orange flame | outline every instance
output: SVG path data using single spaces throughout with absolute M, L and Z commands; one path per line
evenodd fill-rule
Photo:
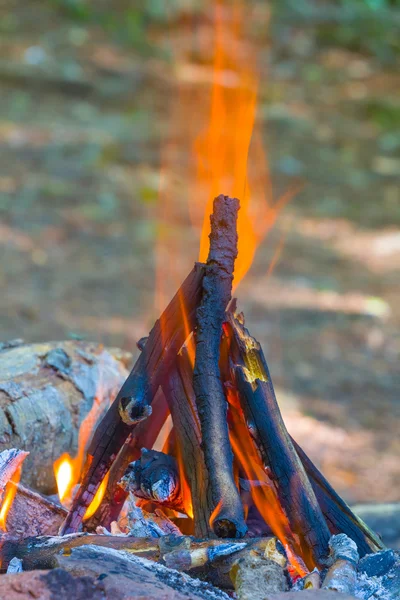
M 100 354 L 99 361 L 99 379 L 97 392 L 90 410 L 81 423 L 78 436 L 78 449 L 75 458 L 66 452 L 54 462 L 53 468 L 57 485 L 58 494 L 61 504 L 67 508 L 71 505 L 73 493 L 75 486 L 79 484 L 86 454 L 86 451 L 95 427 L 98 422 L 101 415 L 105 409 L 104 402 L 105 393 L 102 380 L 103 372 Z
M 6 486 L 5 491 L 5 496 L 1 506 L 0 513 L 0 529 L 6 532 L 6 525 L 7 517 L 14 500 L 15 496 L 17 492 L 17 485 L 19 482 L 21 476 L 22 466 L 20 466 L 15 472 Z
M 210 118 L 206 129 L 197 137 L 194 148 L 197 158 L 197 182 L 203 190 L 208 189 L 208 200 L 203 216 L 203 223 L 200 245 L 200 260 L 205 261 L 208 252 L 209 218 L 214 197 L 221 193 L 240 198 L 241 206 L 238 219 L 238 256 L 235 267 L 235 288 L 250 268 L 257 248 L 274 223 L 278 214 L 289 198 L 284 197 L 274 205 L 269 204 L 267 196 L 272 197 L 268 168 L 259 132 L 253 133 L 256 117 L 257 89 L 258 85 L 257 60 L 255 49 L 244 37 L 243 28 L 246 18 L 243 3 L 237 1 L 232 4 L 219 0 L 215 8 L 215 46 Z M 248 164 L 252 165 L 255 175 L 249 173 Z
M 262 517 L 282 543 L 287 551 L 289 561 L 299 575 L 304 576 L 307 572 L 302 560 L 298 558 L 296 551 L 298 549 L 295 537 L 291 531 L 287 517 L 280 504 L 274 487 L 262 463 L 261 459 L 249 432 L 236 392 L 232 388 L 227 388 L 227 397 L 230 408 L 230 439 L 234 455 L 244 472 L 249 482 L 257 482 L 257 485 L 251 485 L 251 496 Z

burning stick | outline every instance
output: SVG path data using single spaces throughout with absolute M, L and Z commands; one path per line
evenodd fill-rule
M 61 533 L 75 532 L 79 529 L 86 511 L 101 483 L 132 430 L 139 422 L 151 414 L 150 404 L 166 372 L 172 365 L 180 348 L 184 342 L 187 334 L 185 324 L 192 328 L 196 308 L 200 300 L 203 269 L 201 265 L 196 265 L 151 331 L 144 348 L 131 372 L 110 408 L 98 426 L 90 445 L 80 488 L 75 498 L 70 512 L 61 529 Z
M 297 453 L 306 471 L 329 528 L 331 534 L 337 534 L 344 533 L 356 542 L 361 557 L 373 551 L 375 552 L 383 549 L 384 545 L 381 540 L 366 524 L 362 519 L 352 512 L 351 508 L 347 504 L 337 493 L 318 469 L 311 460 L 293 438 L 291 438 Z
M 177 357 L 176 368 L 172 370 L 163 385 L 163 389 L 167 400 L 174 425 L 179 453 L 179 461 L 181 465 L 180 479 L 183 485 L 186 481 L 190 487 L 189 500 L 192 506 L 187 507 L 188 500 L 184 496 L 185 511 L 193 513 L 195 533 L 196 537 L 205 537 L 210 535 L 211 529 L 209 522 L 209 518 L 212 511 L 212 501 L 208 485 L 208 473 L 205 465 L 203 451 L 201 445 L 201 437 L 200 424 L 197 412 L 192 380 L 192 369 L 186 345 Z M 188 490 L 182 489 L 183 495 L 188 495 Z
M 221 381 L 219 368 L 220 344 L 223 322 L 226 308 L 231 298 L 231 293 L 234 265 L 237 254 L 237 238 L 236 225 L 239 200 L 220 195 L 214 201 L 214 212 L 211 218 L 210 249 L 203 281 L 203 296 L 197 312 L 196 354 L 193 378 L 193 383 L 201 426 L 205 462 L 208 470 L 210 488 L 214 505 L 214 511 L 210 518 L 214 532 L 220 537 L 242 537 L 246 531 L 243 509 L 233 475 L 233 455 L 229 440 L 228 428 L 226 419 L 227 405 Z
M 331 534 L 344 533 L 356 542 L 361 556 L 384 548 L 382 541 L 359 517 L 355 515 L 347 504 L 337 493 L 294 439 L 290 437 L 293 445 L 304 467 L 324 516 Z M 268 375 L 264 369 L 266 362 L 260 346 L 250 335 L 243 322 L 230 311 L 226 318 L 233 333 L 231 351 L 235 362 L 240 362 L 249 364 L 252 370 L 264 378 Z
M 260 346 L 231 312 L 228 317 L 234 336 L 236 346 L 233 358 L 235 365 L 233 370 L 243 410 L 251 429 L 255 431 L 256 442 L 264 462 L 270 470 L 280 504 L 286 514 L 291 530 L 300 543 L 296 553 L 301 555 L 310 569 L 315 565 L 322 566 L 328 554 L 329 531 L 310 483 L 284 424 L 276 399 L 267 365 Z
M 173 456 L 153 450 L 142 449 L 142 453 L 141 457 L 130 465 L 120 483 L 121 487 L 128 491 L 133 493 L 136 497 L 151 501 L 159 505 L 174 509 L 182 512 L 183 510 L 178 468 L 177 464 Z
M 128 494 L 119 484 L 127 469 L 129 464 L 139 459 L 142 447 L 151 448 L 154 444 L 165 421 L 168 415 L 168 406 L 160 388 L 154 398 L 152 404 L 152 413 L 149 418 L 143 421 L 136 426 L 134 432 L 129 436 L 118 455 L 111 468 L 107 488 L 100 505 L 94 516 L 84 524 L 89 531 L 95 530 L 100 524 L 108 528 L 110 527 L 112 522 L 117 520 Z

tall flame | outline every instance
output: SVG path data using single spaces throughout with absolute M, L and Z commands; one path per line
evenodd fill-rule
M 206 189 L 208 198 L 203 217 L 203 224 L 200 243 L 200 261 L 205 261 L 208 252 L 209 216 L 212 211 L 213 198 L 221 193 L 240 198 L 241 206 L 238 219 L 238 256 L 235 267 L 234 288 L 240 282 L 252 264 L 256 249 L 274 223 L 279 212 L 289 198 L 283 198 L 274 205 L 268 203 L 272 196 L 269 174 L 260 135 L 254 128 L 256 116 L 257 90 L 258 86 L 257 57 L 254 47 L 245 38 L 243 28 L 246 18 L 243 3 L 238 1 L 229 3 L 219 0 L 215 7 L 215 45 L 210 116 L 208 124 L 195 141 L 194 148 L 197 159 L 197 182 L 201 184 L 201 189 Z M 248 165 L 252 165 L 254 174 L 250 173 Z

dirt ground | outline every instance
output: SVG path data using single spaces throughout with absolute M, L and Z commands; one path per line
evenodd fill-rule
M 188 132 L 196 123 L 197 112 L 185 99 L 203 95 L 212 69 L 203 51 L 212 33 L 210 12 L 205 9 L 194 16 L 178 11 L 170 24 L 143 24 L 143 49 L 116 38 L 107 28 L 88 18 L 80 20 L 59 8 L 64 3 L 7 1 L 1 3 L 0 72 L 0 340 L 51 341 L 79 337 L 132 350 L 157 316 L 156 282 L 160 282 L 167 299 L 197 257 L 200 231 L 191 229 L 187 206 L 192 200 L 188 183 Z M 267 150 L 271 189 L 276 200 L 285 190 L 299 188 L 259 248 L 253 266 L 235 293 L 250 327 L 264 347 L 278 395 L 290 431 L 322 469 L 335 487 L 350 501 L 400 501 L 399 304 L 400 242 L 400 78 L 382 40 L 377 51 L 341 41 L 340 28 L 327 28 L 316 19 L 300 20 L 294 14 L 274 12 L 268 27 L 252 27 L 251 40 L 256 45 L 261 73 L 257 125 Z M 168 178 L 173 202 L 167 205 L 162 189 L 163 176 Z M 263 2 L 253 16 L 253 24 L 268 16 Z M 156 273 L 157 255 L 163 268 Z

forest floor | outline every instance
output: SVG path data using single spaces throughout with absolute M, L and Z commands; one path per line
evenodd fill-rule
M 157 317 L 155 290 L 159 281 L 167 298 L 197 258 L 199 234 L 190 225 L 186 203 L 192 202 L 187 177 L 188 131 L 197 109 L 191 102 L 211 78 L 211 66 L 193 51 L 193 26 L 186 14 L 169 26 L 146 29 L 150 47 L 145 52 L 117 42 L 97 23 L 74 21 L 49 2 L 6 2 L 2 3 L 0 51 L 0 340 L 21 337 L 30 342 L 80 337 L 131 350 Z M 255 31 L 261 70 L 258 125 L 267 149 L 271 188 L 276 199 L 285 191 L 300 187 L 259 248 L 252 268 L 235 292 L 251 329 L 263 345 L 288 427 L 342 494 L 350 501 L 400 501 L 400 413 L 399 390 L 400 311 L 399 294 L 400 256 L 400 77 L 389 61 L 366 49 L 351 49 L 337 41 L 323 42 L 320 26 L 272 18 L 269 30 Z M 207 15 L 196 16 L 197 44 L 209 39 L 211 23 Z M 166 204 L 160 189 L 161 173 L 173 181 L 173 204 Z M 158 245 L 166 229 L 172 246 Z M 161 253 L 161 268 L 156 275 L 156 247 Z

